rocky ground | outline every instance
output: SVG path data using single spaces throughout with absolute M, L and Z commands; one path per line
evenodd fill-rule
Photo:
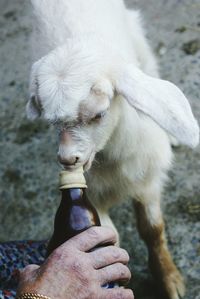
M 52 230 L 53 219 L 59 196 L 57 189 L 57 180 L 59 167 L 56 161 L 56 143 L 55 132 L 45 124 L 41 122 L 34 124 L 29 122 L 26 118 L 24 109 L 28 91 L 28 79 L 30 67 L 29 40 L 31 28 L 29 0 L 15 0 L 11 1 L 1 0 L 0 5 L 0 104 L 0 241 L 19 239 L 42 239 L 47 238 Z M 143 12 L 149 38 L 154 49 L 160 61 L 162 77 L 172 81 L 182 88 L 182 89 L 190 99 L 196 117 L 200 120 L 200 90 L 199 86 L 200 78 L 200 0 L 126 0 L 128 6 L 140 8 Z M 200 191 L 200 147 L 193 151 L 183 147 L 175 149 L 175 158 L 174 169 L 170 173 L 170 180 L 164 195 L 163 207 L 165 211 L 166 227 L 169 245 L 177 265 L 182 271 L 186 279 L 187 289 L 187 299 L 200 299 L 200 205 L 199 201 Z M 111 214 L 120 232 L 122 244 L 130 253 L 132 260 L 130 265 L 135 277 L 131 283 L 137 299 L 155 299 L 154 285 L 148 270 L 146 250 L 136 231 L 134 218 L 132 212 L 131 201 L 113 209 Z

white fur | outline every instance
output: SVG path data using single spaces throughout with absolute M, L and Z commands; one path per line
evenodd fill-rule
M 171 83 L 158 79 L 158 69 L 156 61 L 145 37 L 141 24 L 139 12 L 126 10 L 122 0 L 32 0 L 37 18 L 37 22 L 39 28 L 36 49 L 39 60 L 33 65 L 30 86 L 32 98 L 29 102 L 27 108 L 28 116 L 33 119 L 40 115 L 46 119 L 60 124 L 62 132 L 69 134 L 73 144 L 67 142 L 60 146 L 59 154 L 61 161 L 68 161 L 70 156 L 79 157 L 78 163 L 74 166 L 85 165 L 86 169 L 90 169 L 87 173 L 89 189 L 88 194 L 105 216 L 109 207 L 115 203 L 124 200 L 129 196 L 143 202 L 146 206 L 152 225 L 160 220 L 159 199 L 172 159 L 172 153 L 169 138 L 167 133 L 171 134 L 181 142 L 192 147 L 197 146 L 199 139 L 199 129 L 196 121 L 193 116 L 188 101 L 179 89 Z M 100 121 L 93 121 L 94 116 L 102 110 L 107 113 Z

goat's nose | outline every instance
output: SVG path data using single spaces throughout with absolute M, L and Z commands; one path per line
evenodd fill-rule
M 72 166 L 77 164 L 79 160 L 79 157 L 75 156 L 69 157 L 70 158 L 65 158 L 58 156 L 59 162 L 64 165 L 67 166 Z

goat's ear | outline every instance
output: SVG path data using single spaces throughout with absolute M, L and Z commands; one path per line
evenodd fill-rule
M 199 127 L 197 122 L 193 115 L 189 102 L 179 88 L 170 82 L 148 76 L 140 70 L 129 64 L 119 75 L 115 82 L 117 93 L 122 95 L 129 103 L 132 106 L 151 117 L 156 122 L 165 130 L 173 136 L 180 142 L 193 148 L 199 144 Z
M 41 63 L 41 59 L 33 64 L 31 71 L 30 80 L 30 87 L 29 85 L 30 93 L 30 98 L 26 106 L 26 111 L 27 117 L 31 120 L 33 120 L 39 117 L 41 114 L 42 109 L 40 100 L 38 94 L 38 81 L 37 77 L 38 69 Z
M 28 119 L 33 120 L 34 120 L 39 117 L 41 116 L 41 105 L 36 95 L 32 95 L 28 102 L 26 106 L 26 112 Z

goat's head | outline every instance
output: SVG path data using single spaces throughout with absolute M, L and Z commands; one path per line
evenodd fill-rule
M 115 101 L 112 101 L 114 94 L 113 86 L 106 73 L 105 59 L 103 57 L 104 53 L 90 45 L 81 42 L 75 43 L 71 42 L 62 47 L 56 49 L 35 63 L 32 68 L 30 87 L 30 99 L 27 105 L 27 114 L 30 119 L 34 119 L 40 116 L 59 127 L 60 135 L 60 143 L 58 156 L 61 163 L 70 168 L 84 165 L 89 168 L 96 152 L 100 151 L 104 147 L 112 132 L 117 122 L 118 114 L 118 106 Z
M 110 137 L 117 123 L 120 116 L 120 107 L 116 95 L 121 95 L 128 101 L 130 105 L 148 115 L 152 118 L 164 129 L 174 136 L 180 141 L 192 147 L 197 145 L 199 137 L 199 131 L 197 123 L 192 114 L 190 106 L 187 100 L 180 90 L 172 83 L 148 76 L 132 65 L 129 65 L 113 51 L 103 45 L 101 48 L 95 46 L 88 41 L 80 42 L 75 42 L 72 40 L 65 45 L 53 51 L 34 64 L 32 68 L 30 89 L 31 97 L 27 105 L 27 113 L 29 117 L 33 119 L 41 115 L 46 119 L 60 126 L 60 143 L 58 155 L 61 163 L 70 168 L 82 165 L 90 166 L 96 152 L 102 150 Z

